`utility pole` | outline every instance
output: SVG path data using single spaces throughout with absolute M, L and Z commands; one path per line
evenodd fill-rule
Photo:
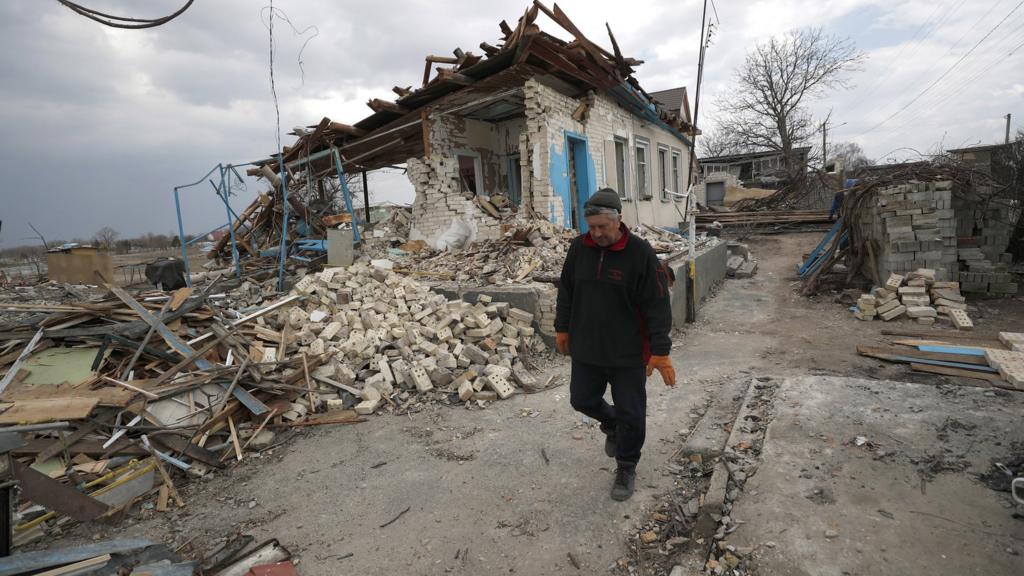
M 822 172 L 826 171 L 827 159 L 827 137 L 826 139 L 827 131 L 827 126 L 828 118 L 822 123 Z
M 1010 141 L 1011 114 L 1011 113 L 1005 115 L 1006 120 L 1005 137 L 1005 142 L 1007 145 Z

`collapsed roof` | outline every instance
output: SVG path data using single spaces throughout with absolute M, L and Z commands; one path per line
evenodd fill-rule
M 641 60 L 623 56 L 611 30 L 607 25 L 612 51 L 607 51 L 585 37 L 556 3 L 552 9 L 535 0 L 512 29 L 504 20 L 500 24 L 502 39 L 496 47 L 484 42 L 479 45 L 484 54 L 478 55 L 455 48 L 454 57 L 426 56 L 422 86 L 392 89 L 399 96 L 394 102 L 374 98 L 367 103 L 374 113 L 350 126 L 325 118 L 318 125 L 294 132 L 298 137 L 293 146 L 284 148 L 284 163 L 298 162 L 318 152 L 337 148 L 345 171 L 370 170 L 403 163 L 409 158 L 423 156 L 428 152 L 426 121 L 430 113 L 456 113 L 490 122 L 522 115 L 524 111 L 522 84 L 532 78 L 577 98 L 593 90 L 610 96 L 626 109 L 652 123 L 677 133 L 686 141 L 697 131 L 689 120 L 688 110 L 681 113 L 664 106 L 643 90 L 633 75 Z M 575 38 L 567 42 L 541 31 L 535 20 L 541 11 Z M 327 173 L 335 168 L 329 156 L 311 162 L 314 173 Z M 262 163 L 277 166 L 275 155 Z

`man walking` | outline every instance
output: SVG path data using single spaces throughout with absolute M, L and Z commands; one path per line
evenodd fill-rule
M 574 409 L 600 422 L 602 432 L 606 433 L 605 452 L 618 461 L 611 497 L 619 502 L 630 498 L 634 490 L 636 467 L 645 438 L 646 398 L 646 378 L 657 368 L 667 386 L 675 385 L 675 372 L 669 357 L 671 321 L 668 274 L 647 242 L 631 234 L 621 220 L 621 202 L 615 190 L 606 187 L 596 192 L 584 205 L 584 215 L 589 231 L 572 241 L 562 271 L 558 295 L 555 325 L 557 350 L 572 357 L 572 371 L 570 389 L 571 403 Z M 608 384 L 611 388 L 613 406 L 603 399 Z

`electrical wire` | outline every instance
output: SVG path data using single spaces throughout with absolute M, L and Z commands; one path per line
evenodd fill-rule
M 308 43 L 319 35 L 319 28 L 315 25 L 310 25 L 300 31 L 292 22 L 286 13 L 282 10 L 271 5 L 262 7 L 260 14 L 260 18 L 265 27 L 269 27 L 269 22 L 264 20 L 264 16 L 267 12 L 273 15 L 287 23 L 295 35 L 301 37 L 311 30 L 314 31 L 312 35 L 305 39 L 297 55 L 297 60 L 300 71 L 301 84 L 304 86 L 304 71 L 302 55 Z
M 1024 0 L 1022 0 L 1005 16 L 991 29 L 969 50 L 944 72 L 923 90 L 906 104 L 889 116 L 866 131 L 858 135 L 858 137 L 863 136 L 872 132 L 888 122 L 906 110 L 926 94 L 947 76 L 969 56 L 987 39 L 1014 13 L 1024 4 Z
M 183 13 L 193 4 L 194 0 L 189 0 L 178 10 L 166 16 L 153 19 L 146 19 L 118 16 L 105 13 L 85 7 L 69 0 L 56 0 L 62 5 L 82 16 L 110 27 L 125 29 L 143 29 L 156 27 L 167 23 L 179 16 Z

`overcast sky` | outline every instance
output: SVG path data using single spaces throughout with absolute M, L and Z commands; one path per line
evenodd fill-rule
M 110 225 L 126 236 L 176 229 L 172 187 L 197 180 L 218 162 L 242 163 L 266 157 L 275 149 L 274 113 L 268 73 L 268 35 L 260 3 L 241 0 L 198 0 L 183 16 L 160 28 L 137 31 L 114 30 L 76 15 L 52 0 L 7 0 L 0 4 L 0 172 L 0 246 L 31 242 L 30 221 L 49 239 L 88 238 L 101 227 Z M 868 56 L 862 71 L 849 76 L 853 89 L 830 94 L 812 107 L 820 117 L 832 109 L 833 140 L 859 142 L 872 159 L 899 157 L 946 148 L 1003 141 L 1004 115 L 1012 111 L 1015 131 L 1024 117 L 1024 46 L 1024 16 L 1022 0 L 773 0 L 757 2 L 718 0 L 715 39 L 707 55 L 701 121 L 714 114 L 716 96 L 729 91 L 734 71 L 750 48 L 774 34 L 815 24 L 854 41 Z M 299 31 L 315 24 L 319 34 L 306 43 L 300 70 L 298 51 L 314 31 L 299 36 L 281 20 L 274 21 L 277 47 L 275 74 L 283 134 L 295 126 L 316 123 L 323 116 L 351 124 L 369 114 L 368 98 L 394 98 L 391 87 L 419 84 L 425 54 L 447 54 L 456 46 L 479 53 L 479 42 L 497 43 L 502 18 L 513 24 L 527 6 L 527 1 L 455 2 L 446 0 L 347 2 L 320 0 L 280 0 L 276 2 Z M 589 38 L 609 47 L 603 23 L 609 22 L 624 53 L 647 61 L 637 72 L 641 84 L 650 91 L 695 84 L 701 0 L 569 0 L 559 4 Z M 207 184 L 186 191 L 183 211 L 187 233 L 204 232 L 226 221 L 224 210 Z M 174 11 L 181 1 L 80 0 L 84 5 L 119 14 L 150 18 Z M 400 173 L 371 176 L 377 200 L 412 201 L 411 187 Z M 240 211 L 264 185 L 251 180 L 232 204 Z M 883 123 L 944 74 L 943 79 L 899 114 Z M 565 37 L 543 14 L 538 21 L 544 30 Z

